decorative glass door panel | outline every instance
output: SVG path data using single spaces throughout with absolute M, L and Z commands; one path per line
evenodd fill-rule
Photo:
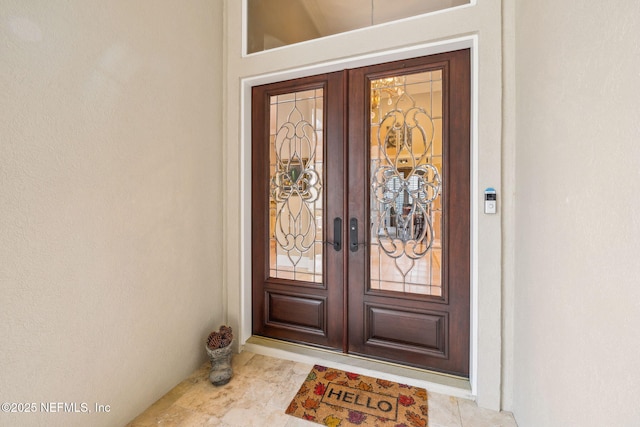
M 270 217 L 270 277 L 322 283 L 323 251 L 323 213 L 322 208 L 323 186 L 323 88 L 273 96 L 270 100 L 270 197 L 269 201 Z
M 442 296 L 441 270 L 442 264 L 442 206 L 441 201 L 442 175 L 442 69 L 420 73 L 395 75 L 371 81 L 371 122 L 370 126 L 371 198 L 370 285 L 373 289 Z

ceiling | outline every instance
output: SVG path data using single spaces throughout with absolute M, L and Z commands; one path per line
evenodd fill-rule
M 339 33 L 457 6 L 469 3 L 470 0 L 248 0 L 249 53 Z
M 321 36 L 329 35 L 400 19 L 427 13 L 469 3 L 469 0 L 346 0 L 300 0 Z

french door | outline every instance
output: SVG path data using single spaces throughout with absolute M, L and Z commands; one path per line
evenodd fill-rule
M 252 98 L 252 260 L 253 334 L 464 376 L 469 374 L 470 216 L 470 78 L 469 50 L 459 51 L 348 70 L 255 87 Z

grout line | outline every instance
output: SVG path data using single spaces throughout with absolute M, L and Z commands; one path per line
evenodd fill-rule
M 456 399 L 456 404 L 458 411 L 457 410 L 458 414 L 459 422 L 460 427 L 464 427 L 464 425 L 462 417 L 462 411 L 461 411 L 459 399 Z

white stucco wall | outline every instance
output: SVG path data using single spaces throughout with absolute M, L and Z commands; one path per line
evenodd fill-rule
M 222 321 L 221 251 L 221 171 L 222 1 L 196 0 L 179 3 L 167 0 L 111 1 L 88 0 L 54 1 L 1 0 L 0 13 L 0 402 L 37 402 L 38 414 L 0 414 L 0 425 L 95 426 L 122 426 L 205 361 L 202 342 L 208 330 Z M 85 403 L 111 405 L 109 414 L 41 413 L 40 402 Z
M 451 41 L 463 39 L 473 45 L 474 71 L 474 118 L 473 213 L 474 277 L 472 322 L 474 326 L 472 379 L 473 391 L 481 406 L 497 409 L 501 406 L 501 385 L 504 379 L 501 369 L 502 353 L 502 276 L 501 261 L 502 240 L 501 214 L 491 216 L 481 214 L 481 191 L 487 187 L 495 187 L 502 199 L 501 172 L 502 129 L 501 102 L 502 90 L 501 1 L 480 0 L 471 6 L 337 35 L 247 56 L 242 55 L 243 24 L 242 1 L 227 0 L 227 80 L 225 171 L 225 254 L 225 280 L 230 322 L 241 331 L 240 339 L 246 340 L 251 334 L 250 233 L 250 85 L 396 59 L 422 55 L 456 47 Z
M 517 51 L 517 212 L 514 369 L 514 411 L 520 427 L 611 426 L 636 426 L 640 419 L 640 376 L 638 372 L 640 349 L 640 264 L 637 259 L 640 249 L 640 67 L 640 3 L 634 0 L 599 2 L 541 0 L 518 2 L 516 11 Z

